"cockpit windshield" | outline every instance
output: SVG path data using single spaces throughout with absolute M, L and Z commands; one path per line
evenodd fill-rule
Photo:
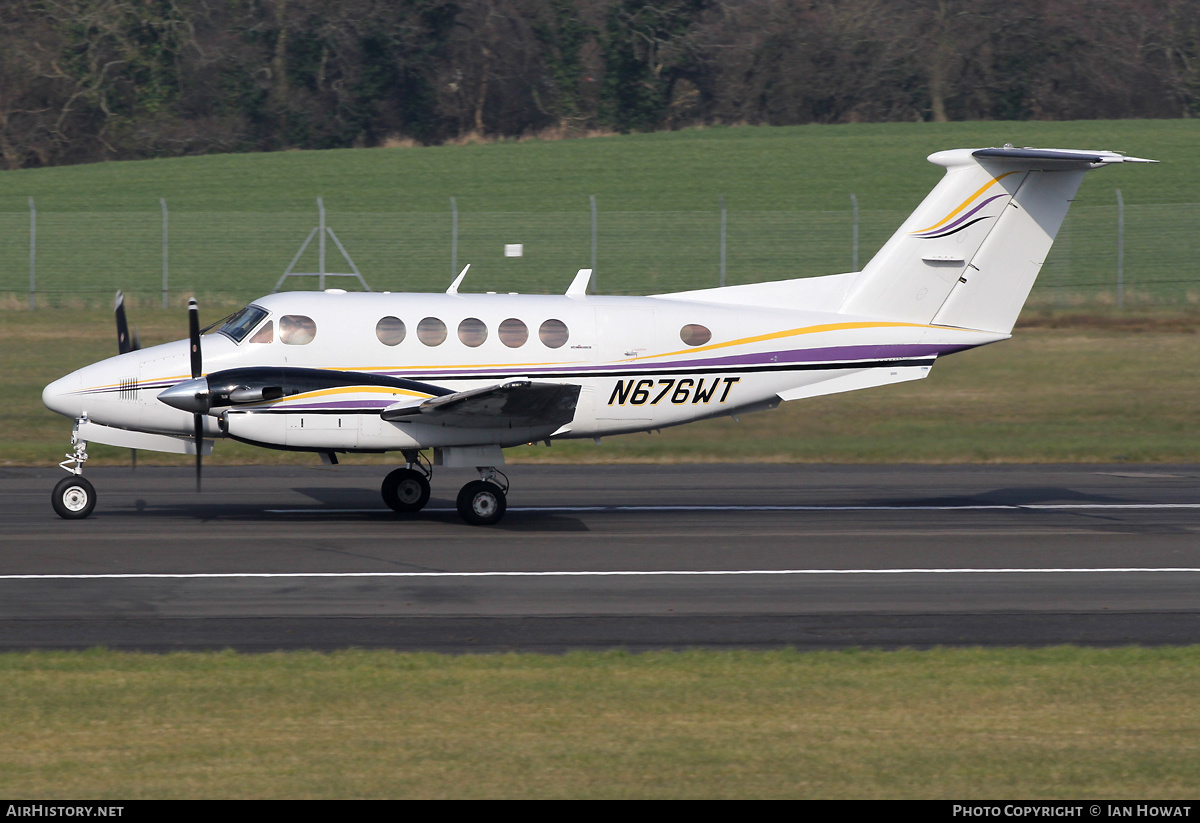
M 259 307 L 250 305 L 204 329 L 203 333 L 215 332 L 220 333 L 228 337 L 236 343 L 239 343 L 270 313 Z

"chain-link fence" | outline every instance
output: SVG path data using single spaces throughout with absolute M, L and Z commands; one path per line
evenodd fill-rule
M 36 211 L 0 213 L 0 309 L 109 306 L 117 288 L 141 305 L 180 305 L 190 295 L 223 302 L 244 302 L 273 290 L 285 272 L 359 273 L 375 291 L 442 291 L 452 281 L 455 266 L 472 265 L 461 290 L 561 294 L 578 269 L 596 265 L 596 291 L 609 294 L 646 294 L 844 272 L 869 259 L 908 215 L 903 211 L 724 211 L 715 201 L 711 210 L 660 212 L 588 211 L 549 213 L 448 211 L 436 213 L 327 212 L 323 268 L 318 212 L 173 212 L 166 202 L 144 212 L 101 213 Z M 1200 303 L 1200 241 L 1194 228 L 1200 220 L 1200 204 L 1078 207 L 1071 210 L 1030 299 L 1037 306 L 1064 308 L 1113 305 L 1166 306 Z M 318 288 L 319 277 L 285 278 L 281 289 Z M 325 287 L 361 288 L 358 279 L 329 277 Z

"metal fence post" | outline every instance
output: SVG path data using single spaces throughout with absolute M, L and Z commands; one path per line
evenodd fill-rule
M 160 204 L 162 216 L 162 308 L 167 310 L 168 306 L 169 289 L 168 272 L 168 209 L 164 198 L 160 198 Z
M 850 194 L 852 209 L 852 263 L 851 272 L 859 272 L 859 212 L 857 199 L 855 193 Z
M 451 276 L 452 280 L 458 275 L 457 258 L 458 232 L 458 212 L 455 198 L 450 196 L 450 201 L 452 216 L 451 257 Z
M 29 308 L 31 311 L 35 310 L 36 304 L 35 296 L 36 294 L 36 210 L 33 197 L 29 196 L 28 200 L 30 211 L 30 263 Z
M 1124 232 L 1124 205 L 1121 189 L 1115 189 L 1117 202 L 1117 309 L 1123 308 L 1123 284 Z
M 325 279 L 326 267 L 325 262 L 326 240 L 326 232 L 325 211 L 322 198 L 318 196 L 317 201 L 319 213 L 319 291 L 325 291 Z
M 596 293 L 597 289 L 597 213 L 595 195 L 589 195 L 591 218 L 591 287 L 592 293 Z
M 720 231 L 720 260 L 719 287 L 724 287 L 726 284 L 726 238 L 727 216 L 725 200 L 723 194 L 719 199 L 721 216 Z

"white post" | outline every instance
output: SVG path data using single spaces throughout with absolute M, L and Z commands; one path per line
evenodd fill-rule
M 322 198 L 318 197 L 317 202 L 319 214 L 319 290 L 324 291 L 325 287 L 325 274 L 326 270 L 325 263 L 326 236 L 325 213 Z
M 168 309 L 168 209 L 164 198 L 160 198 L 160 204 L 162 216 L 162 309 Z
M 720 261 L 719 286 L 723 288 L 726 284 L 726 238 L 727 216 L 725 200 L 723 194 L 719 199 L 721 216 L 720 231 Z
M 450 200 L 452 216 L 451 259 L 451 278 L 458 276 L 457 255 L 458 233 L 458 214 L 455 197 L 451 197 Z
M 36 292 L 36 210 L 33 197 L 29 196 L 28 200 L 30 211 L 30 273 L 29 296 L 29 308 L 31 311 L 35 310 L 36 302 L 35 298 Z
M 852 214 L 852 265 L 851 272 L 859 272 L 859 214 L 857 198 L 855 194 L 851 192 Z
M 1116 191 L 1117 206 L 1117 308 L 1123 308 L 1123 267 L 1124 245 L 1123 239 L 1124 229 L 1124 205 L 1121 191 L 1118 187 Z
M 591 291 L 594 295 L 597 291 L 597 213 L 595 195 L 589 195 L 591 218 Z

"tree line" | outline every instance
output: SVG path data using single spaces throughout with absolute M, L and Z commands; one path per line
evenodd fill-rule
M 933 120 L 1188 117 L 1200 112 L 1200 4 L 1193 0 L 5 0 L 0 5 L 0 165 L 10 168 L 219 152 L 437 143 L 469 137 L 567 136 L 591 133 L 660 130 L 712 124 L 790 124 Z

